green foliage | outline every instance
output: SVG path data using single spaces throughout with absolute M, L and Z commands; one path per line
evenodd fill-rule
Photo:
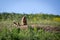
M 12 13 L 8 13 L 4 12 L 6 13 L 0 13 L 0 21 L 13 21 L 14 20 L 18 22 L 21 22 L 22 17 L 25 16 L 26 16 L 28 24 L 30 25 L 31 24 L 47 24 L 52 25 L 57 24 L 55 25 L 60 25 L 60 20 L 59 22 L 60 19 L 54 19 L 56 18 L 60 18 L 60 16 L 58 15 L 46 14 L 40 14 L 42 13 L 38 14 L 24 14 Z M 56 20 L 56 21 L 55 22 L 55 20 Z
M 28 25 L 33 24 L 37 24 L 42 25 L 40 24 L 46 25 L 44 24 L 51 25 L 49 24 L 54 25 L 56 25 L 54 26 L 59 25 L 60 27 L 60 18 L 59 20 L 60 16 L 59 15 L 45 14 L 20 14 L 12 13 L 8 13 L 4 12 L 6 13 L 0 13 L 0 40 L 60 40 L 60 32 L 52 32 L 44 31 L 43 29 L 39 29 L 35 27 L 35 28 L 30 27 L 32 26 L 27 27 L 29 28 L 25 30 L 21 30 L 20 28 L 15 28 L 15 26 L 13 26 L 13 20 L 17 21 L 15 22 L 20 22 L 22 17 L 24 16 L 28 17 L 27 18 Z
M 0 19 L 4 19 L 5 20 L 10 19 L 8 20 L 20 19 L 24 16 L 26 16 L 28 19 L 29 21 L 30 19 L 32 20 L 36 19 L 35 20 L 47 19 L 51 20 L 53 18 L 58 17 L 56 18 L 60 17 L 59 15 L 46 14 L 21 14 L 15 13 L 11 13 L 3 12 L 5 13 L 0 13 Z M 31 19 L 31 18 L 32 18 L 33 19 Z
M 24 30 L 23 30 L 16 28 L 12 27 L 14 28 L 10 30 L 6 28 L 2 28 L 4 29 L 0 32 L 0 40 L 60 40 L 60 32 L 55 33 L 57 32 L 51 32 L 45 31 L 42 29 L 37 30 L 37 28 L 30 29 L 32 28 L 29 27 L 28 29 Z

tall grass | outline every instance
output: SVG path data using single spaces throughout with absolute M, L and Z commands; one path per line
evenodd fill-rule
M 35 24 L 42 25 L 40 24 L 45 25 L 50 25 L 54 26 L 52 25 L 59 27 L 60 27 L 60 16 L 58 15 L 54 15 L 42 14 L 22 14 L 8 13 L 1 13 L 0 16 L 0 40 L 60 40 L 60 32 L 52 32 L 46 31 L 42 29 L 33 28 L 32 29 L 29 25 L 28 28 L 29 29 L 23 30 L 19 28 L 16 28 L 13 24 L 13 20 L 15 20 L 17 22 L 21 23 L 21 18 L 25 15 L 26 15 L 28 25 L 32 24 Z M 55 17 L 56 17 L 56 18 L 55 19 Z
M 29 25 L 29 28 L 25 30 L 24 30 L 17 28 L 14 27 L 14 28 L 10 30 L 6 27 L 1 30 L 0 33 L 0 40 L 60 40 L 60 33 L 52 32 L 44 31 L 43 29 L 39 29 L 39 30 L 36 28 L 31 28 Z

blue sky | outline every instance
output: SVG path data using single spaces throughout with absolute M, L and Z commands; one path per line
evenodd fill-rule
M 0 0 L 0 12 L 10 12 L 23 13 L 23 12 L 26 13 L 40 13 L 41 12 L 51 14 L 55 14 L 60 15 L 60 0 Z

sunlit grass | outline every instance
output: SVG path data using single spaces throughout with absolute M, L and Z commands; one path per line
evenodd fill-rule
M 31 29 L 30 26 L 27 30 L 23 30 L 16 28 L 13 26 L 13 29 L 9 30 L 10 29 L 6 27 L 2 28 L 2 30 L 0 32 L 0 40 L 60 40 L 60 33 L 59 32 L 55 33 L 56 32 L 51 32 L 45 31 L 42 29 L 37 30 L 37 28 L 35 28 Z
M 60 27 L 60 17 L 59 19 L 60 15 L 59 17 L 57 16 L 58 17 L 51 15 L 49 15 L 45 14 L 47 15 L 41 14 L 32 14 L 28 15 L 26 14 L 27 21 L 28 27 L 28 29 L 24 30 L 19 29 L 21 28 L 17 28 L 17 26 L 13 24 L 13 22 L 14 20 L 17 24 L 19 22 L 21 25 L 21 18 L 25 15 L 20 14 L 20 15 L 15 14 L 11 15 L 12 14 L 6 15 L 8 14 L 3 14 L 1 19 L 1 15 L 0 18 L 0 40 L 60 40 L 60 32 L 57 32 L 53 31 L 55 32 L 46 31 L 42 29 L 39 29 L 39 30 L 36 28 L 34 27 L 38 27 L 36 26 L 40 25 L 40 27 L 44 25 L 44 28 L 47 24 L 48 25 L 53 27 L 57 26 L 55 27 Z M 31 28 L 30 24 L 31 25 L 38 25 L 33 27 L 35 28 Z M 5 15 L 5 16 L 4 17 L 4 15 Z M 56 18 L 55 19 L 55 17 L 56 17 Z M 19 25 L 19 27 L 20 27 L 20 26 Z M 47 27 L 48 27 L 49 26 L 47 26 Z
M 55 21 L 60 22 L 60 18 L 56 18 L 58 17 L 52 19 Z

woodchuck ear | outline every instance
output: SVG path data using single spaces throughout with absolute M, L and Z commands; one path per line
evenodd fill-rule
M 22 19 L 21 23 L 23 24 L 21 25 L 27 25 L 27 20 L 25 16 L 23 16 Z
M 16 25 L 18 24 L 16 22 L 12 22 Z
M 21 26 L 19 22 L 18 21 L 18 26 Z

